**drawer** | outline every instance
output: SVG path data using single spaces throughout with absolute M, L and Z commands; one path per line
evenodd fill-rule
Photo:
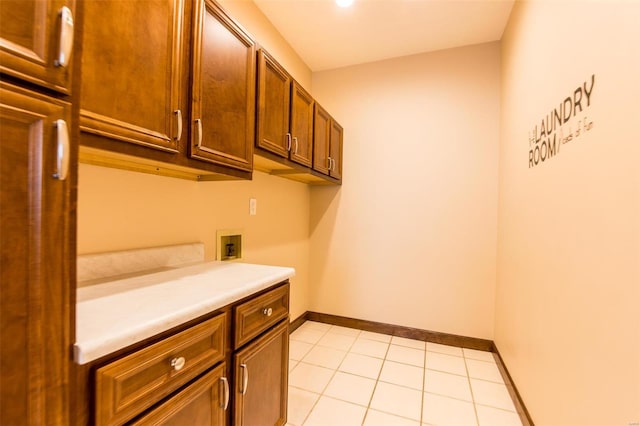
M 132 422 L 131 426 L 187 425 L 210 426 L 219 426 L 225 424 L 225 412 L 229 406 L 230 396 L 230 390 L 225 374 L 225 364 L 221 364 L 149 412 Z
M 224 359 L 226 343 L 227 317 L 226 312 L 177 334 L 120 359 L 96 370 L 96 394 L 95 421 L 96 425 L 105 425 L 120 424 L 137 415 L 189 381 Z
M 289 283 L 284 285 L 252 299 L 237 306 L 234 311 L 235 330 L 234 337 L 235 348 L 240 347 L 267 329 L 281 320 L 288 317 L 289 313 Z

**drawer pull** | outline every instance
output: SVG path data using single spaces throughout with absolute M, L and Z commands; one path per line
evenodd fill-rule
M 186 362 L 185 358 L 183 357 L 176 357 L 178 358 L 173 358 L 171 361 L 171 365 L 175 371 L 179 371 L 180 370 L 185 366 Z
M 271 308 L 264 308 L 262 312 L 264 316 L 270 317 L 273 313 L 273 309 Z
M 220 378 L 222 385 L 223 383 L 223 391 L 224 397 L 223 401 L 224 401 L 221 407 L 222 409 L 226 411 L 228 407 L 229 403 L 230 396 L 229 387 L 228 381 L 226 377 L 222 377 Z
M 249 379 L 248 374 L 248 368 L 246 364 L 241 364 L 240 367 L 243 371 L 243 376 L 241 392 L 242 395 L 245 395 L 247 390 L 248 382 Z

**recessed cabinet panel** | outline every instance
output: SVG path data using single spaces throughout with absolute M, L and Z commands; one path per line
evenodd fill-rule
M 75 10 L 75 0 L 0 0 L 0 70 L 4 73 L 64 93 L 70 93 L 71 66 L 55 62 L 60 58 L 61 42 L 61 31 L 66 31 L 66 40 L 73 36 L 73 17 Z M 61 11 L 63 7 L 67 7 L 69 14 L 64 14 L 66 25 L 61 25 L 62 18 Z M 73 44 L 71 44 L 67 59 L 73 56 Z
M 289 131 L 290 97 L 291 79 L 285 70 L 270 56 L 262 50 L 258 54 L 258 114 L 256 143 L 258 147 L 265 149 L 286 158 L 292 143 Z
M 191 157 L 248 171 L 252 171 L 255 122 L 255 46 L 251 38 L 232 21 L 218 5 L 209 0 L 200 0 L 195 3 L 192 102 L 192 126 Z
M 247 346 L 234 356 L 235 374 L 234 424 L 240 426 L 281 426 L 286 423 L 287 415 L 288 355 L 289 342 L 288 321 L 284 320 L 270 331 Z
M 171 152 L 177 152 L 182 125 L 179 98 L 181 76 L 180 69 L 182 57 L 183 32 L 183 0 L 139 0 L 135 1 L 84 1 L 84 21 L 82 63 L 81 116 L 81 131 L 118 140 Z
M 331 122 L 330 139 L 330 148 L 329 152 L 331 161 L 330 170 L 330 176 L 340 180 L 342 179 L 343 133 L 343 128 L 336 122 L 332 118 Z
M 229 390 L 225 375 L 225 365 L 224 362 L 192 384 L 164 402 L 147 414 L 136 420 L 132 425 L 140 426 L 144 425 L 165 426 L 223 426 L 225 422 L 225 409 L 228 404 Z
M 308 167 L 312 166 L 313 121 L 314 107 L 314 100 L 295 80 L 292 85 L 291 128 L 292 141 L 291 156 L 291 160 Z
M 234 316 L 235 330 L 234 347 L 238 348 L 246 343 L 289 315 L 289 286 L 282 286 L 235 307 Z
M 314 142 L 313 169 L 324 174 L 329 175 L 330 162 L 329 155 L 331 128 L 331 119 L 328 113 L 317 103 L 315 104 L 314 125 Z
M 2 133 L 0 140 L 0 206 L 0 313 L 0 425 L 69 424 L 69 350 L 72 345 L 71 283 L 69 270 L 70 200 L 70 174 L 63 180 L 53 177 L 58 171 L 58 148 L 63 141 L 60 132 L 64 126 L 58 120 L 63 120 L 70 129 L 71 106 L 63 102 L 0 82 L 0 126 Z

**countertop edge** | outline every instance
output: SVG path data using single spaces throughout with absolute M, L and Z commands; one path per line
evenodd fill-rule
M 221 293 L 214 294 L 210 297 L 188 306 L 184 306 L 154 319 L 147 323 L 128 328 L 118 335 L 98 336 L 75 343 L 73 348 L 74 360 L 78 365 L 84 365 L 110 354 L 204 315 L 234 303 L 241 299 L 280 283 L 288 280 L 295 275 L 295 269 L 282 267 L 280 273 L 273 274 L 261 280 L 257 280 L 248 285 L 243 285 L 236 289 L 228 290 Z

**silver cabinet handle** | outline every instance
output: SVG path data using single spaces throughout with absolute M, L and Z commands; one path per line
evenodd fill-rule
M 59 14 L 61 22 L 60 27 L 60 35 L 58 56 L 54 61 L 54 65 L 60 67 L 66 67 L 69 63 L 69 59 L 72 51 L 74 35 L 74 25 L 72 12 L 67 6 L 63 6 L 60 10 Z
M 293 140 L 295 144 L 294 153 L 295 154 L 297 154 L 298 150 L 298 139 L 297 137 L 293 137 Z
M 240 367 L 243 371 L 243 376 L 241 392 L 242 395 L 245 395 L 247 390 L 249 377 L 248 374 L 248 368 L 246 364 L 241 364 Z
M 289 151 L 291 151 L 292 143 L 292 138 L 291 133 L 287 133 L 286 135 L 287 139 L 287 146 L 286 150 Z
M 221 377 L 220 380 L 223 386 L 223 396 L 224 394 L 223 402 L 221 406 L 222 409 L 226 411 L 228 407 L 229 403 L 230 396 L 229 387 L 228 381 L 226 377 Z
M 59 180 L 65 180 L 68 174 L 69 168 L 70 142 L 68 128 L 66 123 L 63 119 L 59 119 L 54 122 L 56 129 L 57 142 L 56 155 L 56 169 L 53 177 Z
M 335 171 L 335 167 L 336 163 L 335 159 L 331 158 L 332 165 L 331 170 L 331 171 Z
M 327 158 L 328 166 L 328 170 L 331 170 L 332 160 L 332 158 L 330 157 Z
M 175 115 L 176 115 L 177 125 L 176 135 L 175 137 L 176 141 L 180 141 L 182 133 L 182 125 L 183 127 L 182 118 L 182 114 L 180 109 L 174 111 Z
M 262 311 L 263 315 L 270 317 L 272 315 L 273 311 L 273 309 L 271 308 L 264 308 Z
M 201 119 L 197 119 L 195 120 L 196 128 L 196 141 L 197 139 L 196 148 L 200 148 L 202 144 L 202 123 Z
M 185 366 L 186 362 L 185 358 L 183 357 L 172 358 L 170 365 L 171 365 L 175 371 L 179 371 L 180 370 Z

